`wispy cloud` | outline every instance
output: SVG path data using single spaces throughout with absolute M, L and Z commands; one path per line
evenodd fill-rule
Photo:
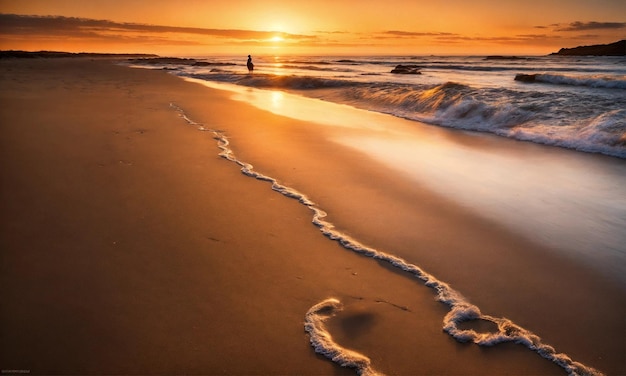
M 519 45 L 523 45 L 531 43 L 543 45 L 553 43 L 557 43 L 564 38 L 558 34 L 536 33 L 509 35 L 500 35 L 486 36 L 466 35 L 448 32 L 431 32 L 427 31 L 421 32 L 417 32 L 397 30 L 390 30 L 373 34 L 361 35 L 359 39 L 366 40 L 419 40 L 419 43 L 431 44 L 443 44 L 450 45 L 466 43 L 471 43 L 475 45 L 485 45 L 490 44 L 509 45 L 514 44 Z
M 599 30 L 605 30 L 610 29 L 610 30 L 626 28 L 626 22 L 598 22 L 594 21 L 588 22 L 583 22 L 578 21 L 567 24 L 558 24 L 552 26 L 556 26 L 555 31 L 576 31 Z
M 450 36 L 457 36 L 458 34 L 442 32 L 414 32 L 406 31 L 392 30 L 390 31 L 386 31 L 382 33 L 382 37 L 391 37 L 395 38 L 400 37 L 405 37 L 409 38 L 418 37 L 427 37 Z
M 332 31 L 316 30 L 315 33 L 322 34 L 353 34 L 347 31 Z
M 0 14 L 0 34 L 19 35 L 25 36 L 32 35 L 51 35 L 73 37 L 90 37 L 129 33 L 146 33 L 161 34 L 170 33 L 206 36 L 244 40 L 265 40 L 279 35 L 282 39 L 303 40 L 315 38 L 314 36 L 294 34 L 282 32 L 229 29 L 216 29 L 168 26 L 132 23 L 121 23 L 112 21 L 58 16 L 35 16 L 8 14 Z

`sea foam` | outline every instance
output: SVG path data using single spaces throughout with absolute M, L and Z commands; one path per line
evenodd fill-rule
M 392 82 L 382 72 L 354 72 L 346 75 L 316 76 L 314 72 L 325 71 L 339 72 L 338 68 L 324 65 L 314 69 L 304 66 L 312 75 L 255 74 L 251 75 L 240 74 L 234 71 L 204 74 L 190 72 L 177 74 L 186 77 L 258 88 L 297 91 L 302 95 L 333 101 L 404 118 L 441 126 L 460 129 L 493 133 L 504 137 L 626 158 L 626 152 L 622 140 L 626 125 L 624 117 L 615 116 L 613 121 L 618 142 L 613 138 L 593 137 L 578 137 L 578 131 L 605 113 L 614 111 L 625 98 L 622 94 L 626 86 L 626 80 L 616 75 L 577 76 L 553 73 L 518 74 L 515 79 L 521 76 L 527 78 L 523 82 L 533 82 L 532 86 L 523 84 L 494 87 L 484 87 L 451 81 L 433 85 L 419 82 Z M 586 106 L 579 106 L 580 102 L 591 104 Z M 507 79 L 514 83 L 514 76 Z M 596 129 L 592 127 L 585 132 Z M 362 79 L 366 76 L 372 79 Z
M 528 83 L 538 83 L 562 85 L 583 86 L 594 88 L 626 89 L 626 79 L 610 77 L 594 76 L 584 76 L 580 77 L 560 74 L 551 74 L 544 73 L 540 74 L 520 74 L 516 75 L 515 80 L 516 80 Z
M 370 376 L 383 375 L 373 369 L 369 358 L 359 353 L 344 348 L 333 341 L 332 336 L 325 327 L 324 322 L 336 312 L 342 309 L 342 305 L 337 299 L 329 298 L 311 307 L 305 316 L 305 330 L 310 334 L 310 341 L 316 352 L 322 354 L 336 363 L 344 367 L 354 368 L 359 375 Z
M 401 258 L 369 247 L 335 229 L 333 224 L 323 219 L 328 215 L 303 193 L 281 184 L 274 178 L 255 171 L 252 165 L 238 159 L 230 148 L 228 139 L 223 132 L 209 128 L 202 124 L 194 121 L 185 114 L 184 110 L 172 102 L 170 106 L 189 124 L 200 130 L 212 133 L 220 151 L 220 156 L 239 165 L 243 174 L 250 177 L 271 183 L 271 188 L 285 196 L 297 200 L 313 212 L 313 222 L 326 237 L 339 243 L 345 248 L 366 256 L 389 263 L 423 281 L 425 285 L 435 290 L 437 300 L 447 305 L 450 309 L 443 319 L 443 330 L 459 342 L 471 342 L 481 346 L 493 346 L 501 343 L 510 342 L 522 345 L 560 366 L 571 376 L 592 375 L 603 375 L 600 371 L 573 360 L 566 354 L 557 352 L 554 347 L 544 343 L 539 336 L 508 319 L 483 314 L 477 306 L 470 303 L 462 294 L 416 265 L 412 264 Z M 342 347 L 335 343 L 323 323 L 330 315 L 341 309 L 341 304 L 337 299 L 329 298 L 311 307 L 305 316 L 305 329 L 309 334 L 315 351 L 324 355 L 340 365 L 355 368 L 360 375 L 376 375 L 376 371 L 372 368 L 368 357 Z M 479 333 L 471 329 L 460 329 L 459 324 L 473 320 L 484 320 L 494 323 L 498 329 L 496 333 Z

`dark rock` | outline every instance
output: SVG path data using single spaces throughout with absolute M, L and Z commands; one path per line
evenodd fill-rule
M 573 48 L 561 48 L 559 52 L 553 53 L 551 55 L 574 56 L 626 56 L 626 40 L 621 40 L 615 43 L 600 45 L 581 46 Z
M 517 74 L 515 77 L 514 81 L 519 81 L 527 83 L 532 83 L 536 82 L 536 79 L 537 75 L 535 74 Z
M 400 74 L 421 74 L 420 70 L 419 72 L 420 67 L 417 65 L 398 65 L 389 73 Z
M 486 56 L 484 60 L 526 60 L 526 58 L 519 57 L 515 56 L 511 56 L 493 55 L 489 55 L 491 56 Z

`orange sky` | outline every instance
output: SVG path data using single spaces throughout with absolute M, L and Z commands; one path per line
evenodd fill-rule
M 626 38 L 626 0 L 447 0 L 443 1 L 399 0 L 217 0 L 0 0 L 0 49 L 53 50 L 76 52 L 140 52 L 177 55 L 272 54 L 332 54 L 337 55 L 382 54 L 416 55 L 435 54 L 546 54 L 563 47 L 614 42 Z

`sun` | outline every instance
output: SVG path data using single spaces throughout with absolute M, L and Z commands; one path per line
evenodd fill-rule
M 280 42 L 284 41 L 284 38 L 278 35 L 271 37 L 270 40 L 272 42 Z

